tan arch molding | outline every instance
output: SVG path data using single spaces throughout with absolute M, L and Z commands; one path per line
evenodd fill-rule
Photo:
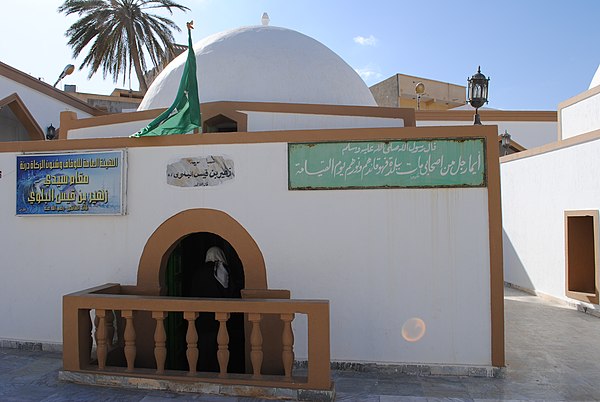
M 190 234 L 200 232 L 209 232 L 220 236 L 231 244 L 236 251 L 243 265 L 245 278 L 245 288 L 250 289 L 267 289 L 267 282 L 265 265 L 263 256 L 258 246 L 254 240 L 241 224 L 229 215 L 222 211 L 210 209 L 193 209 L 180 212 L 168 219 L 159 226 L 149 238 L 143 250 L 138 269 L 137 290 L 142 293 L 159 295 L 164 287 L 164 273 L 169 255 L 172 250 L 182 238 Z
M 31 140 L 45 140 L 44 132 L 38 124 L 33 116 L 17 93 L 14 93 L 3 99 L 0 99 L 0 108 L 8 105 L 9 108 L 26 130 Z

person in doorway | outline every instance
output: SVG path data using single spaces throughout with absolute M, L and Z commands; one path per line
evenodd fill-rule
M 195 272 L 192 281 L 191 291 L 193 297 L 216 298 L 229 298 L 236 297 L 240 290 L 235 288 L 234 281 L 230 281 L 230 273 L 225 254 L 220 247 L 214 246 L 208 249 L 203 263 Z M 198 343 L 199 355 L 197 371 L 219 372 L 219 367 L 217 356 L 217 336 L 220 324 L 215 319 L 215 313 L 200 313 L 196 323 L 196 327 L 198 335 Z M 243 328 L 243 315 L 233 313 L 227 324 L 230 341 L 229 345 L 230 357 L 228 372 L 244 372 L 244 356 L 243 345 L 244 341 Z

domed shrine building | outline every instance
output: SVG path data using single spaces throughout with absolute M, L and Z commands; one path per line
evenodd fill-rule
M 368 87 L 345 61 L 317 40 L 285 28 L 262 26 L 240 28 L 210 36 L 194 45 L 202 128 L 181 135 L 129 138 L 172 104 L 178 90 L 187 56 L 185 52 L 168 65 L 152 83 L 137 112 L 89 117 L 62 111 L 58 141 L 38 141 L 2 144 L 0 156 L 3 234 L 0 246 L 4 263 L 14 268 L 10 280 L 0 283 L 1 294 L 13 302 L 0 306 L 1 338 L 6 343 L 32 342 L 63 350 L 65 379 L 93 378 L 100 383 L 111 375 L 126 379 L 140 377 L 184 383 L 238 384 L 331 392 L 330 367 L 367 367 L 466 375 L 493 375 L 504 365 L 502 247 L 497 130 L 496 126 L 415 127 L 415 109 L 377 107 Z M 219 260 L 212 259 L 213 247 L 220 248 Z

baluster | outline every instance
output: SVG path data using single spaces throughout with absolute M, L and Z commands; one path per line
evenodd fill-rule
M 115 316 L 113 310 L 107 310 L 106 313 L 106 331 L 107 347 L 112 349 L 113 343 L 115 330 L 114 325 L 114 318 Z
M 164 325 L 164 320 L 166 317 L 167 313 L 163 311 L 156 311 L 152 312 L 152 316 L 156 321 L 156 326 L 154 335 L 155 347 L 154 352 L 157 368 L 156 374 L 163 374 L 164 370 L 167 353 L 166 346 L 166 333 Z
M 91 310 L 88 310 L 87 320 L 85 320 L 83 324 L 85 328 L 86 329 L 82 329 L 83 332 L 85 330 L 88 334 L 89 338 L 86 338 L 87 342 L 87 354 L 88 362 L 92 360 L 91 355 L 94 341 L 95 341 L 94 337 L 93 326 L 93 321 L 91 317 Z
M 92 336 L 93 340 L 96 343 L 96 349 L 98 344 L 97 339 L 97 334 L 99 323 L 99 318 L 97 314 L 96 310 L 94 310 L 94 316 L 93 325 L 94 327 Z
M 188 326 L 186 336 L 187 348 L 186 353 L 189 369 L 188 375 L 194 375 L 196 372 L 197 364 L 199 353 L 197 345 L 198 341 L 198 336 L 195 325 L 195 321 L 198 316 L 198 312 L 184 312 L 184 318 L 188 321 Z
M 261 313 L 248 313 L 248 319 L 252 322 L 251 341 L 251 361 L 253 369 L 253 377 L 257 378 L 261 376 L 261 370 L 263 359 L 262 344 L 263 340 L 261 331 L 260 327 L 261 317 Z
M 106 310 L 100 309 L 96 309 L 96 317 L 98 318 L 98 322 L 96 330 L 97 353 L 98 365 L 98 369 L 103 370 L 105 369 L 107 353 L 106 328 Z
M 227 327 L 227 321 L 231 315 L 228 313 L 216 313 L 215 317 L 219 322 L 219 328 L 217 337 L 218 349 L 217 355 L 220 369 L 219 377 L 226 377 L 230 353 L 228 349 L 229 337 Z
M 136 343 L 135 345 L 136 336 L 133 319 L 133 310 L 123 310 L 122 315 L 126 320 L 124 335 L 125 346 L 124 347 L 124 351 L 127 363 L 127 367 L 126 371 L 130 372 L 134 371 L 134 366 L 136 355 Z
M 294 314 L 281 314 L 281 319 L 284 323 L 282 338 L 282 342 L 283 348 L 282 357 L 285 374 L 286 379 L 291 380 L 292 372 L 292 368 L 294 360 L 294 350 L 293 352 L 294 337 L 291 324 L 294 318 Z

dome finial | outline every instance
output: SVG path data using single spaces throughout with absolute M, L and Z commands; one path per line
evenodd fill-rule
M 263 26 L 267 26 L 269 25 L 270 19 L 266 11 L 262 15 L 261 22 Z

